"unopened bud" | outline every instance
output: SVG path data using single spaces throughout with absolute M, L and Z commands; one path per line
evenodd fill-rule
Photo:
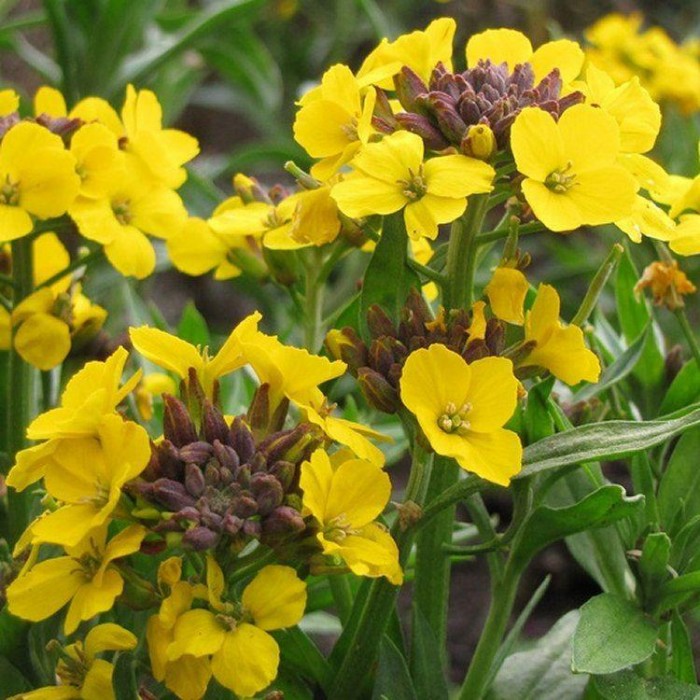
M 432 106 L 432 114 L 437 121 L 441 132 L 450 143 L 459 144 L 462 140 L 467 129 L 467 125 L 457 111 L 455 102 L 450 99 L 446 99 L 441 93 L 430 93 L 429 98 L 430 105 Z
M 271 474 L 258 473 L 251 477 L 251 490 L 258 504 L 258 513 L 263 516 L 268 514 L 275 508 L 281 504 L 283 499 L 284 493 L 280 482 Z
M 195 441 L 180 448 L 179 454 L 181 459 L 187 463 L 192 463 L 202 465 L 206 463 L 210 459 L 213 454 L 213 447 L 207 442 L 199 441 Z
M 232 536 L 237 535 L 243 525 L 244 521 L 240 518 L 232 514 L 228 514 L 224 516 L 222 523 L 223 531 Z
M 152 496 L 163 506 L 174 512 L 178 511 L 188 506 L 194 506 L 196 501 L 186 490 L 183 484 L 166 478 L 162 478 L 153 482 L 151 489 Z
M 204 476 L 199 466 L 192 463 L 188 463 L 185 468 L 185 489 L 195 498 L 199 498 L 206 488 L 206 484 Z
M 164 437 L 177 447 L 181 447 L 198 440 L 197 432 L 184 403 L 175 397 L 167 393 L 163 395 L 164 406 L 163 427 Z
M 262 526 L 264 534 L 269 536 L 273 535 L 290 534 L 301 532 L 305 529 L 305 523 L 299 512 L 294 508 L 287 506 L 280 506 L 272 511 L 264 520 Z
M 222 467 L 228 469 L 234 477 L 240 466 L 239 456 L 235 450 L 228 445 L 224 444 L 218 440 L 214 440 L 212 445 L 214 457 Z
M 241 463 L 247 463 L 255 452 L 255 442 L 252 433 L 239 415 L 233 421 L 230 429 L 228 445 L 229 443 L 237 454 Z
M 429 150 L 441 151 L 450 146 L 450 142 L 445 137 L 441 131 L 435 126 L 431 122 L 427 117 L 419 114 L 409 113 L 400 113 L 396 115 L 396 121 L 401 128 L 409 132 L 420 136 Z
M 498 147 L 494 133 L 490 127 L 486 124 L 476 124 L 468 127 L 466 134 L 461 142 L 461 149 L 464 154 L 471 157 L 486 161 L 490 160 L 496 152 Z
M 394 82 L 398 99 L 402 106 L 406 112 L 421 112 L 423 107 L 416 101 L 419 96 L 423 96 L 428 94 L 428 88 L 421 78 L 408 66 L 404 66 L 394 77 Z
M 256 390 L 250 403 L 246 418 L 248 423 L 253 431 L 266 432 L 270 419 L 270 385 L 267 383 L 262 383 Z
M 358 371 L 358 379 L 362 392 L 369 404 L 381 411 L 388 413 L 395 413 L 401 405 L 398 393 L 394 387 L 379 373 L 369 368 L 361 368 Z
M 285 493 L 293 483 L 296 472 L 296 465 L 290 461 L 278 460 L 270 469 L 270 473 L 274 475 L 280 483 Z
M 491 355 L 499 355 L 505 350 L 505 325 L 503 321 L 495 318 L 492 318 L 487 321 L 485 335 L 485 341 Z
M 243 525 L 242 530 L 244 534 L 250 537 L 258 539 L 260 538 L 262 531 L 262 527 L 260 522 L 255 520 L 246 520 Z
M 197 551 L 201 551 L 213 548 L 217 543 L 220 537 L 219 533 L 215 532 L 204 526 L 197 526 L 187 531 L 182 537 L 182 544 L 188 546 Z
M 324 344 L 330 355 L 335 359 L 339 359 L 345 362 L 351 372 L 356 372 L 358 368 L 367 364 L 367 348 L 354 330 L 348 327 L 341 330 L 334 329 L 328 332 L 325 339 Z
M 228 436 L 229 428 L 225 421 L 221 412 L 207 399 L 204 403 L 201 430 L 204 438 L 207 442 L 212 443 L 216 440 L 225 442 Z
M 383 309 L 379 305 L 375 304 L 368 309 L 367 316 L 367 324 L 372 338 L 379 338 L 383 336 L 395 336 L 396 330 L 393 322 Z
M 258 511 L 258 505 L 255 499 L 248 495 L 241 495 L 234 500 L 232 513 L 240 518 L 245 519 L 255 515 Z

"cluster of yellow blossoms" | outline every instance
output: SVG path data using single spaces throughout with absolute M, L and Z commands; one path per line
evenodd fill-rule
M 58 407 L 37 417 L 26 434 L 41 443 L 19 452 L 6 483 L 21 491 L 40 481 L 45 510 L 31 523 L 17 545 L 15 555 L 29 554 L 6 594 L 11 613 L 38 622 L 67 607 L 63 632 L 71 636 L 86 622 L 122 603 L 139 608 L 160 608 L 148 621 L 147 636 L 153 676 L 185 700 L 202 698 L 212 677 L 242 697 L 251 696 L 269 685 L 276 676 L 280 649 L 267 631 L 295 625 L 305 612 L 306 587 L 296 570 L 335 567 L 338 574 L 349 570 L 361 576 L 385 576 L 397 586 L 403 579 L 395 543 L 378 519 L 388 503 L 391 489 L 382 454 L 366 437 L 380 435 L 331 414 L 318 385 L 342 374 L 346 366 L 286 345 L 256 329 L 260 314 L 252 314 L 237 327 L 214 357 L 165 332 L 145 327 L 131 329 L 132 343 L 141 354 L 181 379 L 183 402 L 165 394 L 164 436 L 153 444 L 140 424 L 122 417 L 119 407 L 139 383 L 140 371 L 120 383 L 128 354 L 122 347 L 104 362 L 90 362 L 69 381 Z M 113 665 L 94 657 L 97 650 L 133 648 L 132 635 L 115 625 L 100 626 L 64 650 L 56 673 L 69 688 L 110 687 Z M 227 420 L 215 406 L 219 378 L 250 364 L 261 382 L 247 415 Z M 239 595 L 231 584 L 240 566 L 258 560 L 262 563 Z M 156 580 L 149 581 L 133 558 L 163 554 Z M 282 427 L 291 401 L 302 419 L 292 430 Z M 182 559 L 187 552 L 197 560 L 206 553 L 205 573 Z M 103 626 L 104 643 L 94 644 L 94 634 Z M 272 556 L 285 563 L 263 565 Z M 336 441 L 345 447 L 326 452 Z M 85 652 L 71 651 L 84 644 Z

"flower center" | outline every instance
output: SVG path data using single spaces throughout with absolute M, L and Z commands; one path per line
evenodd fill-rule
M 409 179 L 405 180 L 399 180 L 398 183 L 403 186 L 402 194 L 409 200 L 416 201 L 422 198 L 427 192 L 427 184 L 425 181 L 423 174 L 423 167 L 421 163 L 417 173 L 414 173 L 412 169 L 409 169 Z
M 342 132 L 349 142 L 359 141 L 358 126 L 358 121 L 354 116 L 350 122 L 345 123 L 340 127 Z
M 324 530 L 325 538 L 336 543 L 342 543 L 349 534 L 354 534 L 346 515 L 343 513 L 330 521 Z
M 15 206 L 19 205 L 19 183 L 11 181 L 9 175 L 6 175 L 5 181 L 0 188 L 0 204 L 11 206 Z
M 554 192 L 560 194 L 565 193 L 574 186 L 576 179 L 575 173 L 570 172 L 573 164 L 569 161 L 565 167 L 559 170 L 554 171 L 548 175 L 544 182 L 545 186 Z
M 437 420 L 438 427 L 444 432 L 449 434 L 456 433 L 461 435 L 466 434 L 470 427 L 470 423 L 467 417 L 472 408 L 471 403 L 466 402 L 458 409 L 455 403 L 449 402 L 446 406 L 444 411 Z
M 132 219 L 132 214 L 130 210 L 130 201 L 127 200 L 114 202 L 112 206 L 113 213 L 120 224 L 125 226 L 130 224 Z

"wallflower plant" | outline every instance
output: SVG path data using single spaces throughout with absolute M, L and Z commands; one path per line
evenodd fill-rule
M 101 96 L 81 95 L 64 65 L 65 93 L 44 85 L 27 105 L 12 88 L 0 92 L 0 348 L 9 361 L 0 376 L 3 416 L 0 492 L 0 691 L 15 700 L 225 700 L 236 698 L 356 700 L 379 697 L 511 699 L 522 692 L 542 700 L 636 697 L 694 698 L 698 689 L 689 631 L 698 599 L 698 500 L 693 491 L 700 410 L 700 346 L 686 311 L 696 290 L 692 257 L 700 252 L 700 175 L 664 159 L 671 104 L 685 116 L 696 111 L 697 52 L 634 18 L 612 15 L 589 28 L 584 45 L 569 36 L 535 45 L 517 29 L 489 28 L 455 48 L 456 22 L 448 16 L 377 45 L 351 67 L 336 61 L 298 101 L 290 135 L 307 155 L 303 163 L 287 162 L 279 183 L 237 172 L 228 197 L 207 179 L 214 166 L 206 155 L 188 170 L 200 149 L 195 137 L 167 126 L 173 99 L 129 83 L 119 111 Z M 600 591 L 539 639 L 517 644 L 528 616 L 544 598 L 547 580 L 533 594 L 526 584 L 537 552 L 560 540 Z M 176 331 L 140 297 L 144 289 L 133 284 L 169 265 L 190 276 L 212 275 L 241 320 L 218 336 L 194 306 L 186 307 Z M 456 560 L 468 573 L 482 555 L 488 564 L 488 610 L 484 620 L 455 617 L 461 592 L 451 576 Z M 180 25 L 180 16 L 158 15 L 161 34 L 177 23 L 181 36 L 163 56 L 166 63 L 217 24 L 218 8 L 198 25 Z M 113 72 L 162 84 L 144 52 Z M 478 640 L 468 665 L 448 664 L 452 642 Z M 677 146 L 695 155 L 696 142 Z M 237 304 L 246 289 L 254 301 Z M 200 57 L 219 54 L 207 44 Z

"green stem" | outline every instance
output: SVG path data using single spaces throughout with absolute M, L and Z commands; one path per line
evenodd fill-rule
M 477 235 L 476 241 L 479 246 L 499 240 L 508 237 L 510 230 L 508 226 L 501 227 L 500 224 L 497 228 Z M 537 233 L 546 230 L 544 226 L 538 222 L 532 222 L 532 223 L 521 225 L 518 230 L 518 235 L 521 236 L 533 233 Z
M 342 625 L 346 625 L 352 611 L 353 603 L 353 596 L 348 575 L 328 575 L 328 581 Z
M 350 617 L 331 655 L 331 662 L 338 660 L 338 669 L 328 696 L 332 700 L 353 700 L 364 693 L 364 686 L 360 679 L 366 678 L 368 670 L 374 663 L 379 645 L 393 611 L 399 587 L 392 585 L 385 577 L 372 580 L 364 601 L 359 594 L 356 600 L 361 602 L 354 606 Z M 429 479 L 432 455 L 416 444 L 414 448 L 410 477 L 404 500 L 422 504 Z M 399 560 L 402 567 L 407 563 L 413 540 L 412 528 L 401 531 L 398 524 L 391 530 L 399 550 Z
M 689 345 L 695 360 L 700 369 L 700 346 L 693 330 L 690 325 L 686 314 L 683 308 L 679 308 L 674 311 L 677 320 Z
M 624 252 L 624 247 L 617 243 L 612 246 L 610 251 L 599 268 L 591 282 L 582 302 L 571 321 L 571 325 L 583 326 L 591 313 L 596 308 L 601 293 L 611 275 L 617 266 Z
M 16 454 L 27 446 L 26 429 L 35 414 L 35 389 L 34 385 L 36 370 L 22 359 L 14 348 L 14 332 L 9 351 L 8 389 L 7 408 L 7 450 L 10 464 L 14 464 Z M 29 239 L 23 238 L 12 242 L 13 273 L 15 288 L 14 306 L 32 293 L 33 277 L 32 243 Z M 29 501 L 27 493 L 8 489 L 9 540 L 13 545 L 22 533 L 29 522 Z
M 414 259 L 408 258 L 407 263 L 412 269 L 421 274 L 430 280 L 436 282 L 438 285 L 443 286 L 447 279 L 445 275 L 427 266 L 420 263 Z
M 324 284 L 320 277 L 320 272 L 322 268 L 322 255 L 320 249 L 312 248 L 305 259 L 305 310 L 304 319 L 305 347 L 312 353 L 317 351 L 321 344 L 323 337 L 323 322 L 322 317 Z
M 418 532 L 416 539 L 416 561 L 413 591 L 413 606 L 414 616 L 419 610 L 434 632 L 444 668 L 447 662 L 446 649 L 447 615 L 448 611 L 451 562 L 443 547 L 447 544 L 451 544 L 456 506 L 454 503 L 446 507 Z M 457 481 L 460 469 L 452 458 L 437 457 L 435 462 L 430 481 L 426 501 L 429 504 Z M 415 621 L 412 627 L 414 635 L 421 629 Z M 418 649 L 415 639 L 411 649 Z
M 76 77 L 76 57 L 74 52 L 76 44 L 73 38 L 70 24 L 67 17 L 64 3 L 59 0 L 43 0 L 44 8 L 53 37 L 55 53 L 62 70 L 62 91 L 69 106 L 74 104 L 80 98 Z
M 514 604 L 520 577 L 519 572 L 513 567 L 507 566 L 501 580 L 495 586 L 487 619 L 464 682 L 458 696 L 459 700 L 481 700 L 488 688 L 489 683 L 493 676 L 492 667 L 502 641 Z
M 488 208 L 488 195 L 476 195 L 470 201 L 464 216 L 453 223 L 448 246 L 446 270 L 448 279 L 444 287 L 444 305 L 446 309 L 467 308 L 472 304 L 474 271 L 477 248 L 476 239 Z
M 48 287 L 62 279 L 66 276 L 79 269 L 84 267 L 88 267 L 104 257 L 104 251 L 101 247 L 81 257 L 77 258 L 62 270 L 40 283 L 36 288 L 36 290 Z

